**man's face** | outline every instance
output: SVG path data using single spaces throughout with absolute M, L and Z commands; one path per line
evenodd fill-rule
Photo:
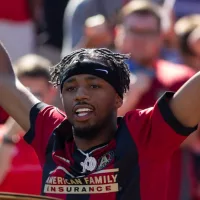
M 135 13 L 125 18 L 124 21 L 121 26 L 117 27 L 116 41 L 116 45 L 119 51 L 125 53 L 131 53 L 131 57 L 136 61 L 142 64 L 148 63 L 150 59 L 151 60 L 154 59 L 159 55 L 162 41 L 160 30 L 157 19 L 153 16 L 149 14 L 144 15 L 138 14 Z
M 116 113 L 117 109 L 121 106 L 122 102 L 121 98 L 118 95 L 112 86 L 108 83 L 102 79 L 92 75 L 83 74 L 81 75 L 77 75 L 73 76 L 66 80 L 63 86 L 62 95 L 62 99 L 65 111 L 67 115 L 68 119 L 72 125 L 75 131 L 74 131 L 76 136 L 89 139 L 94 138 L 101 128 L 105 128 L 108 124 L 113 123 L 113 120 L 116 120 Z
M 49 83 L 46 78 L 40 77 L 30 77 L 24 76 L 19 78 L 22 84 L 26 87 L 39 99 L 44 102 L 48 104 L 52 104 L 53 101 L 55 96 L 55 90 Z

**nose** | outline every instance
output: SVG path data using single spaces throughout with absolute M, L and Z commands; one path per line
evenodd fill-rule
M 88 100 L 89 98 L 89 94 L 87 90 L 88 89 L 82 88 L 84 87 L 79 87 L 77 90 L 75 97 L 75 100 L 79 101 L 84 100 Z

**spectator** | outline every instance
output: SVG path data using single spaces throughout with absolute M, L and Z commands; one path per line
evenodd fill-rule
M 128 62 L 130 70 L 136 79 L 131 81 L 138 80 L 138 84 L 132 84 L 131 88 L 133 87 L 132 91 L 136 93 L 132 96 L 131 103 L 127 103 L 122 106 L 124 106 L 130 106 L 129 110 L 133 108 L 138 108 L 142 109 L 153 105 L 158 97 L 166 90 L 177 90 L 194 72 L 185 66 L 175 64 L 159 59 L 161 48 L 163 44 L 162 31 L 163 31 L 162 26 L 161 8 L 156 4 L 146 1 L 139 1 L 135 0 L 130 2 L 122 8 L 118 26 L 116 28 L 116 38 L 115 40 L 116 50 L 123 53 L 129 53 L 130 51 L 131 58 Z M 132 103 L 135 98 L 135 104 Z M 121 111 L 124 109 L 121 107 Z
M 33 194 L 40 194 L 41 186 L 41 168 L 37 157 L 35 153 L 31 147 L 22 139 L 16 146 L 9 144 L 2 143 L 0 146 L 0 155 L 1 159 L 0 168 L 0 191 Z M 18 60 L 15 64 L 15 68 L 16 74 L 22 83 L 36 96 L 47 103 L 52 103 L 54 99 L 56 93 L 54 87 L 53 89 L 49 82 L 49 77 L 50 77 L 48 68 L 51 64 L 49 61 L 42 57 L 35 55 L 26 55 Z M 13 119 L 9 118 L 5 124 L 1 126 L 0 131 L 0 136 L 13 134 L 17 136 L 22 134 L 23 130 L 19 126 Z
M 117 11 L 127 2 L 130 0 L 100 0 L 102 1 L 96 0 L 70 0 L 67 7 L 66 7 L 64 19 L 64 39 L 63 44 L 62 57 L 69 53 L 80 41 L 81 39 L 84 35 L 84 25 L 87 18 L 100 14 L 104 16 L 108 22 L 112 23 L 116 16 Z
M 11 59 L 14 61 L 18 59 L 20 57 L 26 54 L 31 53 L 34 51 L 35 45 L 35 26 L 38 21 L 40 17 L 39 12 L 40 14 L 41 4 L 41 0 L 17 0 L 13 1 L 11 0 L 7 0 L 5 1 L 1 1 L 0 12 L 0 37 L 2 41 L 3 42 L 10 53 Z

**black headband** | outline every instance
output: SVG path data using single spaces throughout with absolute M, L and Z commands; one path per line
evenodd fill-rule
M 62 74 L 60 78 L 60 88 L 62 93 L 62 91 L 64 82 L 69 78 L 72 76 L 82 74 L 90 74 L 98 77 L 103 79 L 109 83 L 116 91 L 119 95 L 119 96 L 123 98 L 123 94 L 120 90 L 119 79 L 119 77 L 116 71 L 113 69 L 103 64 L 96 62 L 88 60 L 84 61 L 76 61 L 68 66 Z

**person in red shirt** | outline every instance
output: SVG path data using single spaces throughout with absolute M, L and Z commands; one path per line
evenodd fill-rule
M 117 118 L 117 109 L 122 105 L 124 92 L 128 91 L 130 82 L 128 66 L 124 61 L 129 57 L 123 54 L 115 53 L 107 49 L 80 49 L 66 56 L 50 70 L 51 82 L 60 88 L 61 97 L 66 115 L 53 106 L 44 103 L 40 101 L 26 89 L 20 83 L 14 76 L 3 73 L 5 67 L 11 70 L 12 66 L 5 50 L 1 46 L 0 55 L 0 71 L 3 76 L 0 80 L 0 87 L 3 95 L 0 100 L 0 104 L 19 124 L 27 132 L 24 136 L 25 140 L 34 147 L 43 168 L 42 195 L 66 199 L 92 199 L 127 200 L 131 199 L 142 200 L 166 200 L 168 171 L 171 157 L 173 153 L 186 138 L 189 134 L 195 131 L 200 120 L 200 104 L 199 100 L 200 78 L 200 72 L 193 76 L 183 88 L 174 94 L 169 92 L 163 95 L 153 107 L 142 110 L 129 111 L 123 118 Z M 4 142 L 14 142 L 11 137 L 4 137 Z
M 26 54 L 33 53 L 36 44 L 35 41 L 36 32 L 35 31 L 36 27 L 41 19 L 42 0 L 14 0 L 16 1 L 9 0 L 1 1 L 0 12 L 0 36 L 1 40 L 5 45 L 10 53 L 11 59 L 15 61 Z M 20 41 L 20 46 L 19 44 Z
M 125 103 L 119 110 L 119 114 L 125 114 L 129 110 L 134 108 L 143 109 L 153 105 L 160 96 L 167 90 L 175 91 L 192 76 L 195 72 L 191 69 L 183 65 L 174 64 L 174 63 L 159 59 L 160 54 L 163 43 L 163 23 L 161 15 L 161 7 L 154 3 L 147 1 L 131 1 L 122 8 L 120 12 L 119 24 L 116 28 L 116 35 L 115 44 L 118 52 L 125 53 L 130 53 L 130 58 L 127 63 L 128 64 L 132 75 L 130 88 L 133 94 L 130 98 L 125 98 Z M 130 103 L 126 101 L 126 100 L 130 99 Z
M 41 188 L 41 175 L 42 177 L 41 168 L 37 156 L 31 147 L 22 139 L 16 145 L 6 144 L 0 145 L 0 170 L 0 192 L 10 192 L 30 194 L 40 194 Z M 35 55 L 26 55 L 15 62 L 15 71 L 16 75 L 25 87 L 26 87 L 36 96 L 43 101 L 47 103 L 53 103 L 55 96 L 56 92 L 49 82 L 50 79 L 48 67 L 51 65 L 50 61 L 42 57 Z M 9 118 L 5 124 L 0 127 L 0 144 L 3 137 L 10 134 L 17 135 L 24 135 L 23 130 L 19 126 L 13 119 Z

